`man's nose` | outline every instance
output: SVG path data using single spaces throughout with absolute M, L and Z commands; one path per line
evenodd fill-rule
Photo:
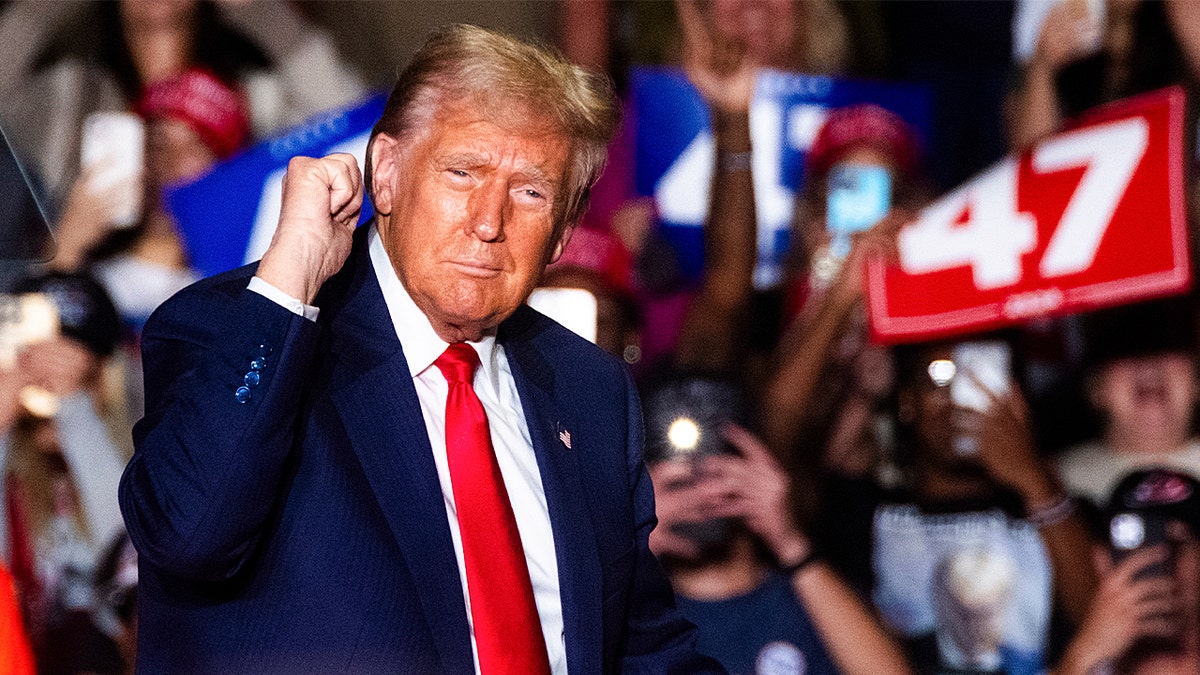
M 470 232 L 481 240 L 486 242 L 503 241 L 504 237 L 504 227 L 507 214 L 509 196 L 507 186 L 497 182 L 480 185 L 472 194 L 470 203 L 469 224 Z

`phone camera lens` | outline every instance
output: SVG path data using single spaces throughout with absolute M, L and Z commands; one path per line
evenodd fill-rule
M 1117 515 L 1112 519 L 1110 527 L 1110 534 L 1113 547 L 1120 550 L 1130 550 L 1140 547 L 1145 540 L 1145 523 L 1143 518 L 1136 514 L 1127 513 Z

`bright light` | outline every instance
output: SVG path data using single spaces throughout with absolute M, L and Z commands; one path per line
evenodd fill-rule
M 700 439 L 700 430 L 696 422 L 689 418 L 682 417 L 673 421 L 668 430 L 668 438 L 671 443 L 677 450 L 684 451 L 691 451 L 695 449 Z
M 37 385 L 27 385 L 20 390 L 19 395 L 20 402 L 29 413 L 36 417 L 44 419 L 54 417 L 58 413 L 60 404 L 59 397 L 53 393 Z
M 1113 547 L 1122 550 L 1131 550 L 1141 546 L 1145 539 L 1145 523 L 1141 516 L 1131 513 L 1123 513 L 1114 517 L 1110 524 L 1110 535 Z
M 931 379 L 936 386 L 941 387 L 947 386 L 956 374 L 956 366 L 953 361 L 942 359 L 931 361 L 928 367 L 928 373 Z

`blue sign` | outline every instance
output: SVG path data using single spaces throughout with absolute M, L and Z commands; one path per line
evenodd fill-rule
M 802 181 L 804 158 L 830 109 L 871 102 L 892 111 L 914 126 L 924 140 L 931 136 L 931 103 L 928 89 L 914 85 L 842 79 L 766 70 L 760 74 L 750 112 L 759 257 L 754 280 L 757 288 L 769 288 L 779 283 L 788 244 L 795 194 Z M 707 215 L 715 151 L 706 103 L 679 68 L 646 67 L 635 69 L 631 77 L 637 127 L 636 148 L 636 185 L 639 195 L 653 197 L 660 215 L 661 232 L 678 253 L 681 268 L 689 278 L 698 279 L 703 267 L 703 225 Z
M 370 130 L 382 112 L 386 97 L 380 93 L 350 108 L 320 115 L 299 126 L 263 142 L 216 166 L 209 173 L 195 181 L 169 190 L 165 197 L 167 207 L 178 225 L 192 266 L 205 276 L 216 274 L 258 259 L 266 249 L 277 224 L 281 201 L 282 179 L 290 158 L 299 155 L 319 157 L 338 151 L 353 154 L 362 168 Z M 371 216 L 370 200 L 364 200 L 360 222 Z

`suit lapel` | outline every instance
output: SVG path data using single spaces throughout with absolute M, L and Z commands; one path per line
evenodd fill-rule
M 333 299 L 331 316 L 326 316 L 326 303 L 322 305 L 322 323 L 329 322 L 331 351 L 335 361 L 330 393 L 358 458 L 412 574 L 424 614 L 446 673 L 472 672 L 474 668 L 461 583 L 433 455 L 413 381 L 370 262 L 364 228 L 356 236 L 355 248 L 331 294 L 344 295 L 341 303 Z
M 535 337 L 528 320 L 531 310 L 524 306 L 502 326 L 498 337 L 508 358 L 529 429 L 547 501 L 556 550 L 568 667 L 570 673 L 600 672 L 602 668 L 601 639 L 603 631 L 600 581 L 602 576 L 593 529 L 583 496 L 585 491 L 576 456 L 559 437 L 560 432 L 571 427 L 570 421 L 560 417 L 566 409 L 555 397 L 554 372 L 533 344 Z

